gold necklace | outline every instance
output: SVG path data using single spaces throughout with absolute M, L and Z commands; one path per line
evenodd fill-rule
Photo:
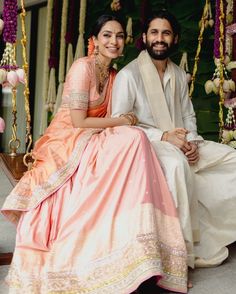
M 98 57 L 95 60 L 95 65 L 97 66 L 98 72 L 98 87 L 99 93 L 102 93 L 104 88 L 104 86 L 109 76 L 110 70 L 110 66 L 106 66 L 100 61 Z

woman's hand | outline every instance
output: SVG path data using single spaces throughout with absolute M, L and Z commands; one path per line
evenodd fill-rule
M 115 118 L 101 117 L 87 117 L 87 112 L 82 110 L 75 109 L 71 109 L 70 111 L 72 123 L 75 128 L 105 128 L 118 126 L 127 125 L 135 125 L 138 121 L 136 117 L 133 113 L 128 113 Z
M 133 112 L 128 112 L 128 113 L 120 115 L 121 118 L 125 118 L 125 122 L 127 122 L 124 124 L 132 125 L 136 125 L 138 122 L 138 120 L 136 116 Z

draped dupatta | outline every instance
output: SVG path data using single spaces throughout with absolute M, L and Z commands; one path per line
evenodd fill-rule
M 22 211 L 27 211 L 34 208 L 38 205 L 45 199 L 53 193 L 71 177 L 80 163 L 84 151 L 89 141 L 93 135 L 102 131 L 102 129 L 90 129 L 74 128 L 71 121 L 70 112 L 69 108 L 61 107 L 44 134 L 36 143 L 33 152 L 36 159 L 33 169 L 26 173 L 7 198 L 3 206 L 2 211 L 12 222 L 17 223 Z M 112 92 L 112 87 L 115 76 L 115 71 L 111 70 L 104 98 L 101 103 L 88 109 L 88 116 L 99 117 L 110 116 L 110 103 Z
M 171 85 L 172 98 L 171 103 L 169 109 L 168 107 L 160 78 L 156 68 L 151 59 L 149 55 L 146 51 L 142 51 L 138 57 L 138 65 L 141 75 L 144 84 L 145 90 L 152 114 L 155 123 L 157 127 L 163 131 L 171 130 L 176 127 L 183 127 L 183 122 L 182 117 L 176 114 L 181 113 L 180 98 L 176 89 L 176 81 L 175 77 L 174 66 L 172 62 L 168 59 L 168 67 L 170 71 L 171 79 L 170 81 Z

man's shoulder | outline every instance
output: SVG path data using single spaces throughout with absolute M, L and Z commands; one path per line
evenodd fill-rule
M 174 69 L 174 70 L 178 76 L 186 76 L 186 72 L 178 65 L 172 61 L 170 59 L 169 61 L 173 67 Z
M 118 74 L 121 73 L 125 73 L 127 74 L 135 72 L 133 71 L 137 72 L 138 67 L 137 58 L 133 60 L 126 65 L 120 70 Z

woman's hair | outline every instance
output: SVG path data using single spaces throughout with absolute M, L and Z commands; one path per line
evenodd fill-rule
M 125 26 L 122 20 L 116 16 L 115 15 L 111 15 L 106 14 L 102 15 L 96 20 L 96 21 L 93 27 L 90 35 L 91 37 L 93 36 L 97 37 L 103 26 L 109 21 L 117 21 L 121 25 L 125 35 L 126 33 Z
M 155 19 L 157 18 L 161 19 L 165 19 L 169 22 L 175 37 L 176 35 L 180 36 L 181 29 L 180 25 L 175 16 L 165 9 L 161 9 L 157 11 L 150 16 L 144 23 L 142 31 L 143 33 L 147 34 L 147 32 L 151 22 Z

